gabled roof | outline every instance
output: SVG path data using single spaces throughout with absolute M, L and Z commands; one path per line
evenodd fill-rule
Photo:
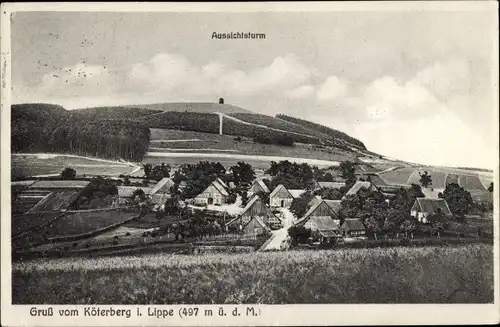
M 91 182 L 84 180 L 41 180 L 34 183 L 29 186 L 31 188 L 84 188 Z
M 306 190 L 300 189 L 292 189 L 288 190 L 290 194 L 291 194 L 293 198 L 299 198 L 302 194 L 306 192 Z
M 349 195 L 353 195 L 358 193 L 361 188 L 376 190 L 376 188 L 372 183 L 365 181 L 357 181 L 351 188 L 344 196 L 345 197 Z
M 339 230 L 338 226 L 332 218 L 328 216 L 314 216 L 308 220 L 312 222 L 318 227 L 316 228 L 320 231 L 332 231 Z
M 220 178 L 217 178 L 216 181 L 220 184 L 227 190 L 229 188 L 227 184 Z
M 322 201 L 319 201 L 309 208 L 309 209 L 304 216 L 297 221 L 296 224 L 300 224 L 314 217 L 315 216 L 311 216 L 314 212 L 324 201 L 328 208 L 330 208 L 332 215 L 337 215 L 337 213 L 332 210 L 324 200 L 320 200 Z
M 423 195 L 424 193 L 425 198 L 436 199 L 440 198 L 439 197 L 438 194 L 444 192 L 444 189 L 440 188 L 429 188 L 423 187 L 421 188 Z
M 341 209 L 341 200 L 323 200 L 337 215 L 340 211 Z
M 230 195 L 229 194 L 227 190 L 223 185 L 218 182 L 218 180 L 214 180 L 211 184 L 212 185 L 223 195 L 226 196 Z
M 247 225 L 251 222 L 252 219 L 255 219 L 261 227 L 263 227 L 266 231 L 271 232 L 271 229 L 257 216 L 252 216 L 248 222 L 248 223 L 243 226 L 243 227 Z M 233 224 L 235 222 L 241 219 L 241 215 L 240 215 L 230 220 L 227 224 L 226 222 L 225 226 L 229 226 Z M 248 206 L 248 203 L 247 205 L 245 208 L 249 207 Z M 252 201 L 255 202 L 256 200 Z
M 315 206 L 316 205 L 322 201 L 323 201 L 321 197 L 317 195 L 315 196 L 311 199 L 311 200 L 308 205 L 311 207 Z
M 441 209 L 441 212 L 446 215 L 451 215 L 451 212 L 445 199 L 416 198 L 415 202 L 420 208 L 421 212 L 432 214 L 436 212 L 437 209 Z
M 341 226 L 341 228 L 346 228 L 349 230 L 365 230 L 365 227 L 361 220 L 357 218 L 346 218 Z
M 161 191 L 165 193 L 170 193 L 170 189 L 174 184 L 174 182 L 169 178 L 162 178 L 152 189 L 150 193 L 152 195 L 156 194 L 156 193 Z
M 257 195 L 256 195 L 251 198 L 251 199 L 244 208 L 242 214 L 243 214 L 251 208 L 256 201 L 260 199 L 261 198 Z
M 253 186 L 256 184 L 257 184 L 261 187 L 264 192 L 269 193 L 270 191 L 266 184 L 262 181 L 264 180 L 257 180 L 253 183 L 252 187 Z
M 37 180 L 25 180 L 23 181 L 13 181 L 11 182 L 11 186 L 24 186 L 26 187 L 31 185 L 37 182 Z
M 320 188 L 329 188 L 338 189 L 344 186 L 345 186 L 345 182 L 320 182 L 316 183 L 318 184 Z
M 127 198 L 128 197 L 132 197 L 133 192 L 138 189 L 140 189 L 144 191 L 145 195 L 149 195 L 152 189 L 153 188 L 147 187 L 127 186 L 117 186 L 118 194 L 119 197 Z
M 270 197 L 271 198 L 275 196 L 279 191 L 283 189 L 284 190 L 292 197 L 293 197 L 291 193 L 281 184 L 277 186 L 276 186 L 274 190 L 271 192 Z

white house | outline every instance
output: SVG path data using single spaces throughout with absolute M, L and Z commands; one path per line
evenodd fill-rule
M 420 222 L 426 223 L 428 222 L 427 217 L 432 214 L 434 214 L 440 211 L 442 213 L 447 216 L 451 216 L 452 214 L 447 203 L 445 199 L 439 198 L 441 199 L 423 198 L 416 198 L 415 202 L 411 209 L 410 214 L 414 217 Z
M 196 196 L 194 200 L 197 205 L 203 205 L 207 204 L 210 205 L 212 204 L 221 205 L 227 202 L 227 200 L 229 193 L 226 187 L 217 180 L 214 180 L 205 190 Z
M 269 199 L 271 207 L 281 207 L 290 208 L 293 199 L 300 197 L 306 190 L 292 189 L 288 190 L 280 183 L 271 193 Z

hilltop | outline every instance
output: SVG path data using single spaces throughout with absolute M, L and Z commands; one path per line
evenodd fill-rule
M 240 107 L 229 104 L 224 104 L 205 102 L 174 102 L 172 103 L 159 103 L 151 104 L 129 105 L 123 106 L 126 108 L 136 108 L 159 111 L 178 111 L 182 112 L 184 111 L 200 113 L 212 113 L 216 112 L 227 113 L 251 113 L 251 111 Z

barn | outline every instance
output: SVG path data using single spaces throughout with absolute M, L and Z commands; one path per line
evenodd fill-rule
M 304 216 L 297 221 L 295 225 L 299 226 L 303 226 L 309 228 L 308 226 L 314 222 L 308 222 L 314 217 L 328 217 L 335 225 L 338 230 L 338 226 L 340 219 L 337 213 L 333 211 L 331 207 L 323 200 L 317 202 L 312 206 L 311 206 Z
M 281 183 L 273 190 L 269 197 L 270 207 L 280 207 L 289 208 L 293 200 L 294 199 L 299 197 L 307 191 L 300 189 L 290 189 L 285 188 Z
M 249 189 L 248 192 L 250 194 L 255 194 L 259 192 L 271 193 L 270 192 L 270 191 L 266 184 L 262 181 L 264 180 L 256 180 Z
M 426 223 L 428 222 L 427 217 L 432 214 L 436 213 L 440 211 L 447 216 L 451 216 L 452 215 L 448 205 L 445 199 L 439 198 L 441 199 L 423 198 L 416 198 L 415 202 L 411 209 L 410 214 L 414 217 L 420 222 Z
M 195 197 L 195 203 L 199 205 L 213 205 L 211 204 L 220 205 L 225 204 L 229 195 L 229 193 L 226 186 L 217 179 L 212 182 L 206 189 Z
M 341 233 L 343 237 L 364 237 L 366 233 L 366 229 L 364 225 L 360 219 L 356 218 L 346 218 L 339 228 Z
M 151 198 L 152 203 L 159 206 L 163 205 L 170 196 L 170 189 L 174 186 L 174 182 L 169 178 L 163 178 L 152 188 L 149 194 Z
M 226 225 L 226 230 L 231 231 L 237 232 L 245 236 L 251 236 L 256 237 L 260 235 L 266 234 L 270 234 L 271 230 L 261 218 L 259 215 L 254 215 L 250 213 L 254 210 L 247 206 L 250 211 L 242 214 L 230 221 Z M 252 206 L 256 205 L 254 203 Z
M 249 219 L 256 217 L 271 229 L 278 229 L 282 227 L 282 223 L 280 219 L 273 214 L 269 208 L 259 196 L 255 195 L 247 204 L 243 210 L 243 211 L 236 220 L 240 218 L 240 223 Z

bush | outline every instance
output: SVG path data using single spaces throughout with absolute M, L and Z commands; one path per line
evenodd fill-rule
M 130 232 L 126 232 L 125 236 L 131 236 L 131 233 Z

